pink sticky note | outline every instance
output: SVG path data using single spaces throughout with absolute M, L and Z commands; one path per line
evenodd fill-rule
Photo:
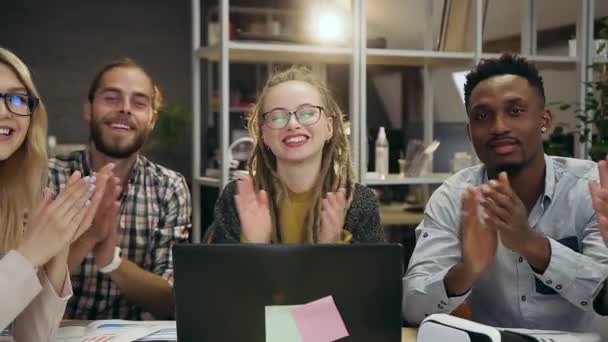
M 292 310 L 292 316 L 299 331 L 303 342 L 329 342 L 334 341 L 349 335 L 341 316 L 336 306 L 332 296 L 328 296 L 300 306 Z

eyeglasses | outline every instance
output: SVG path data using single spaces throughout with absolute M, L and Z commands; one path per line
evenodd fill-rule
M 10 93 L 0 93 L 0 98 L 3 98 L 7 109 L 11 112 L 17 115 L 24 116 L 30 116 L 35 110 L 39 103 L 39 99 L 31 95 L 26 94 Z
M 299 123 L 306 126 L 313 125 L 319 121 L 321 113 L 324 109 L 323 107 L 319 106 L 306 105 L 297 109 L 298 110 L 292 112 L 281 109 L 276 109 L 262 114 L 263 122 L 266 127 L 273 129 L 281 129 L 287 127 L 292 115 L 294 115 Z

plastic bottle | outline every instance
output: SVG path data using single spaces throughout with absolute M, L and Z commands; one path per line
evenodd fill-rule
M 57 141 L 56 136 L 53 135 L 49 135 L 48 138 L 47 142 L 48 152 L 48 157 L 55 157 L 56 153 L 56 149 Z
M 375 170 L 378 175 L 381 179 L 385 179 L 389 172 L 389 146 L 384 127 L 380 127 L 377 138 L 375 144 Z
M 451 169 L 452 173 L 456 173 L 461 170 L 468 167 L 472 166 L 473 163 L 471 155 L 470 155 L 466 152 L 456 152 L 451 162 Z

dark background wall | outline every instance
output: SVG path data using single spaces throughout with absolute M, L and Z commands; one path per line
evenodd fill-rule
M 35 82 L 49 110 L 49 134 L 57 136 L 58 143 L 85 143 L 88 137 L 88 130 L 82 117 L 82 104 L 94 73 L 104 64 L 117 57 L 129 56 L 143 64 L 158 82 L 168 103 L 180 105 L 190 112 L 191 105 L 190 44 L 191 31 L 190 22 L 190 0 L 103 0 L 93 1 L 71 0 L 20 0 L 16 1 L 3 1 L 0 13 L 0 46 L 10 49 L 25 61 L 32 70 Z M 174 159 L 164 163 L 190 176 L 189 152 L 182 154 L 188 157 L 183 163 Z M 164 158 L 160 154 L 151 158 L 163 163 Z

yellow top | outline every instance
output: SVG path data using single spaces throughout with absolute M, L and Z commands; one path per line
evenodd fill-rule
M 298 193 L 288 190 L 288 195 L 283 198 L 279 204 L 279 224 L 281 231 L 282 242 L 291 244 L 306 243 L 306 232 L 304 228 L 304 222 L 308 211 L 313 204 L 313 191 L 309 191 Z M 343 230 L 341 240 L 334 243 L 351 243 L 352 236 L 350 232 Z M 241 243 L 247 242 L 246 238 L 241 233 Z
M 312 205 L 313 192 L 311 191 L 296 193 L 289 190 L 288 197 L 283 198 L 279 206 L 281 234 L 283 243 L 304 243 L 306 240 L 306 232 L 304 229 L 304 223 L 307 213 Z M 343 230 L 342 233 L 341 240 L 334 242 L 337 243 L 349 243 L 353 237 L 350 232 Z
M 306 215 L 312 205 L 313 193 L 312 191 L 308 191 L 300 193 L 296 193 L 288 190 L 288 196 L 285 196 L 281 201 L 279 205 L 279 212 L 282 242 L 287 243 L 304 243 L 306 240 L 306 232 L 304 228 L 304 223 Z

